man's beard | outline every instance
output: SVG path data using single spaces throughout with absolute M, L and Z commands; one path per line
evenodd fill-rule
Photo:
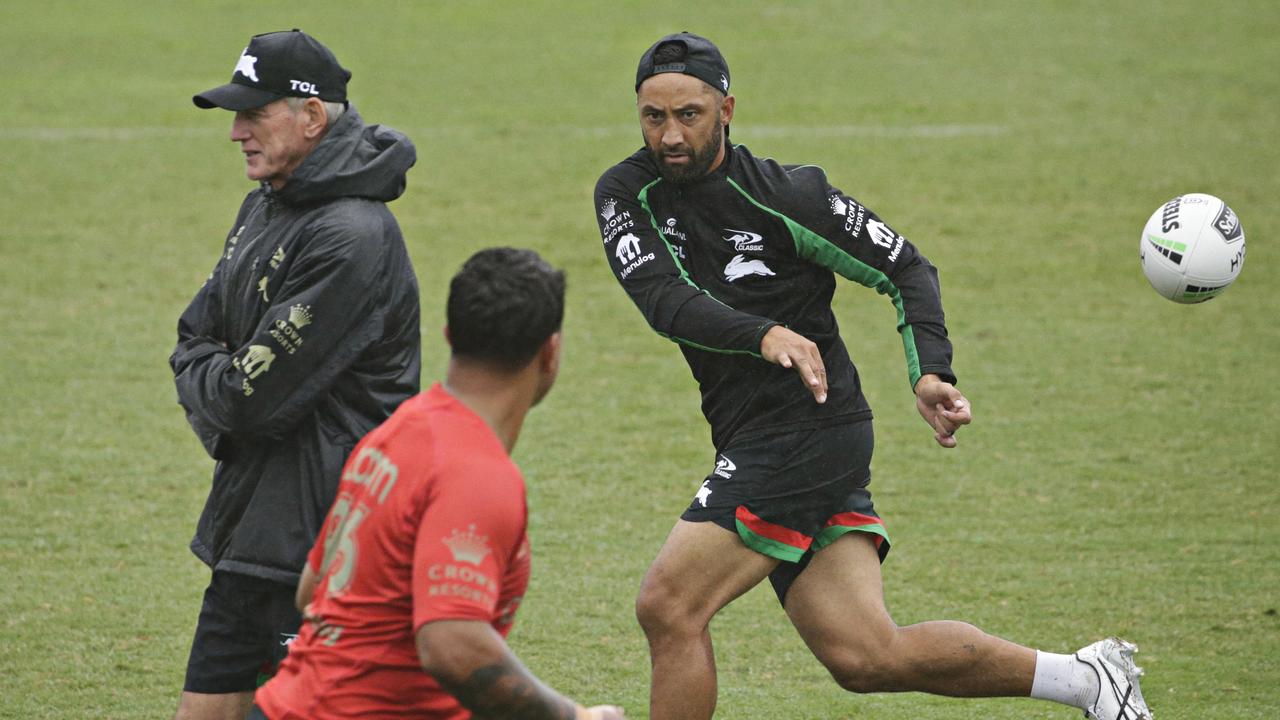
M 665 180 L 677 184 L 688 184 L 703 177 L 708 173 L 720 150 L 723 142 L 723 135 L 718 125 L 714 129 L 706 145 L 700 152 L 688 145 L 675 148 L 688 155 L 689 161 L 681 165 L 672 165 L 664 162 L 662 149 L 649 148 L 649 152 L 658 167 L 661 175 Z

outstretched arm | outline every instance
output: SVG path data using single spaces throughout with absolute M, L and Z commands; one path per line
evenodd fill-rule
M 561 695 L 533 676 L 510 650 L 501 636 L 488 623 L 472 620 L 441 620 L 424 624 L 416 633 L 416 646 L 423 668 L 478 718 L 501 718 L 543 720 L 615 720 L 623 717 L 622 709 L 611 706 L 584 707 Z
M 950 364 L 952 351 L 947 335 L 937 271 L 913 244 L 886 224 L 872 211 L 828 184 L 824 173 L 818 168 L 807 166 L 792 170 L 791 177 L 797 189 L 789 199 L 796 221 L 801 228 L 796 234 L 798 256 L 826 268 L 843 277 L 875 290 L 890 299 L 897 315 L 897 327 L 903 342 L 909 383 L 913 388 L 925 374 L 933 374 L 952 383 L 956 379 Z

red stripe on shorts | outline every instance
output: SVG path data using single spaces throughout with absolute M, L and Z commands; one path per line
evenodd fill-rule
M 884 523 L 880 518 L 851 511 L 838 514 L 830 518 L 823 527 L 837 526 L 856 527 L 875 524 L 883 525 Z
M 797 548 L 803 551 L 808 549 L 812 543 L 813 538 L 797 531 L 764 520 L 757 516 L 744 506 L 739 504 L 735 513 L 736 518 L 750 529 L 753 533 L 777 542 Z
M 823 529 L 835 526 L 854 528 L 860 528 L 872 525 L 878 525 L 884 528 L 884 523 L 880 518 L 855 512 L 849 511 L 832 516 L 825 525 Z M 875 542 L 877 549 L 885 539 L 882 535 L 876 533 Z

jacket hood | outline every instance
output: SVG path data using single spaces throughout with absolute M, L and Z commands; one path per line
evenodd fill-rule
M 275 194 L 278 199 L 289 204 L 309 204 L 347 197 L 359 197 L 388 202 L 397 198 L 405 191 L 407 170 L 416 163 L 416 150 L 412 142 L 402 132 L 379 125 L 366 125 L 354 106 L 349 105 L 347 109 L 295 171 L 286 184 Z

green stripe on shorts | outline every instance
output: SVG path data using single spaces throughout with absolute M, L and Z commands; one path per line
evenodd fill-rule
M 761 554 L 788 562 L 798 562 L 803 556 L 806 550 L 765 537 L 754 532 L 740 520 L 735 520 L 739 536 L 747 547 Z
M 877 548 L 883 542 L 889 542 L 889 538 L 886 530 L 881 523 L 853 526 L 830 526 L 823 529 L 815 539 L 815 544 L 818 549 L 824 548 L 848 532 L 859 531 L 878 535 L 883 539 L 877 542 Z

